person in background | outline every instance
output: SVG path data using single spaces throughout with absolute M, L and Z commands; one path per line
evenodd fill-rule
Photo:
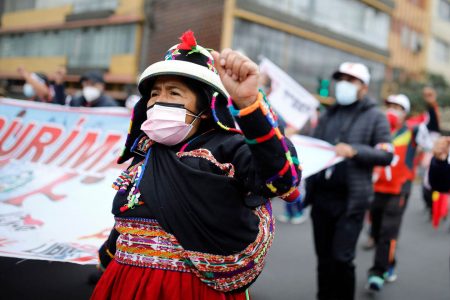
M 427 132 L 421 132 L 422 136 L 419 138 L 420 125 L 410 128 L 406 125 L 406 118 L 410 111 L 410 102 L 407 96 L 401 94 L 397 95 L 390 95 L 386 100 L 386 115 L 390 125 L 394 148 L 394 158 L 390 166 L 374 168 L 374 182 L 375 198 L 371 204 L 370 213 L 372 223 L 370 233 L 375 245 L 375 251 L 374 262 L 368 273 L 367 289 L 376 292 L 381 291 L 385 281 L 392 282 L 396 280 L 397 276 L 395 272 L 396 258 L 395 254 L 402 218 L 411 192 L 412 184 L 415 176 L 414 171 L 414 162 L 418 147 L 425 150 L 430 150 L 429 139 L 425 136 Z M 436 124 L 433 116 L 427 124 Z
M 85 73 L 81 76 L 80 82 L 82 86 L 82 92 L 80 96 L 75 97 L 70 101 L 69 105 L 75 107 L 111 107 L 118 106 L 117 102 L 112 98 L 104 93 L 105 87 L 105 82 L 103 76 L 100 72 L 94 71 L 90 71 Z
M 25 68 L 21 66 L 17 70 L 22 77 L 25 81 L 23 88 L 23 93 L 25 97 L 29 100 L 40 102 L 48 102 L 46 103 L 52 102 L 52 98 L 51 91 L 49 87 L 49 82 L 48 78 L 45 74 L 38 72 L 32 73 L 34 72 L 28 72 Z
M 52 103 L 63 105 L 67 104 L 66 103 L 65 83 L 64 79 L 67 72 L 65 67 L 61 65 L 53 75 L 52 78 L 52 84 L 50 85 L 51 93 L 54 95 Z
M 427 111 L 422 118 L 421 123 L 425 123 L 428 129 L 430 137 L 431 146 L 440 134 L 440 113 L 437 100 L 437 95 L 435 89 L 429 86 L 423 87 L 423 98 L 427 106 Z M 431 161 L 432 153 L 428 152 L 424 152 L 421 156 L 421 161 L 417 164 L 421 163 L 421 168 L 425 170 L 423 178 L 422 189 L 422 194 L 425 205 L 431 219 L 432 209 L 432 190 L 428 181 L 428 174 L 427 170 Z M 409 120 L 408 119 L 410 126 L 413 120 Z
M 433 157 L 430 164 L 429 173 L 429 182 L 433 190 L 440 192 L 449 193 L 450 191 L 450 136 L 443 136 L 438 139 L 435 144 L 433 150 Z
M 335 90 L 336 104 L 329 108 L 320 118 L 313 137 L 335 144 L 335 151 L 337 155 L 346 159 L 342 162 L 310 177 L 306 180 L 305 203 L 312 205 L 311 215 L 313 223 L 315 249 L 318 261 L 317 267 L 318 281 L 318 300 L 349 300 L 354 299 L 355 285 L 355 266 L 353 262 L 355 255 L 356 245 L 363 223 L 365 213 L 373 194 L 371 177 L 374 165 L 389 165 L 393 157 L 389 125 L 385 116 L 377 107 L 376 102 L 367 97 L 370 75 L 366 66 L 358 63 L 342 63 L 333 76 L 336 81 Z
M 439 135 L 440 130 L 439 123 L 439 110 L 434 89 L 430 87 L 425 87 L 423 90 L 423 97 L 428 111 L 418 118 L 416 117 L 407 118 L 404 123 L 405 126 L 412 130 L 413 138 L 414 141 L 410 148 L 414 150 L 415 155 L 409 155 L 408 167 L 410 171 L 410 175 L 411 179 L 407 181 L 402 189 L 402 193 L 405 198 L 406 203 L 407 202 L 412 186 L 412 182 L 416 176 L 416 170 L 420 160 L 427 161 L 424 167 L 428 170 L 429 160 L 431 160 L 431 155 L 430 151 L 433 145 L 433 143 Z M 431 213 L 432 201 L 431 196 L 432 192 L 428 182 L 427 171 L 423 175 L 422 194 L 426 207 L 431 219 Z M 372 235 L 371 230 L 369 230 L 369 237 L 363 247 L 364 250 L 372 250 L 375 246 L 375 242 Z M 391 99 L 402 99 L 403 95 L 393 96 L 392 94 Z M 387 115 L 390 121 L 394 121 L 392 113 Z M 397 126 L 391 122 L 391 128 Z M 430 154 L 429 158 L 426 157 L 429 152 Z M 409 104 L 409 99 L 406 100 Z
M 29 72 L 23 67 L 18 67 L 18 73 L 24 78 L 25 82 L 23 88 L 23 92 L 26 98 L 33 101 L 51 103 L 65 105 L 65 91 L 64 84 L 65 68 L 59 68 L 53 76 L 54 81 L 55 82 L 51 83 L 48 77 L 44 74 L 40 72 L 34 72 L 36 73 Z
M 438 139 L 434 145 L 433 150 L 433 158 L 431 159 L 428 176 L 430 185 L 433 190 L 439 192 L 446 193 L 450 193 L 450 136 L 443 136 Z

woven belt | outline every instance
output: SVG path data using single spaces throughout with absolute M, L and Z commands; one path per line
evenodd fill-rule
M 115 228 L 120 234 L 117 243 L 115 258 L 117 262 L 130 265 L 184 272 L 192 272 L 204 283 L 216 290 L 226 292 L 250 285 L 260 274 L 264 266 L 265 258 L 273 240 L 274 226 L 270 201 L 268 201 L 263 205 L 255 209 L 254 213 L 259 217 L 259 231 L 254 242 L 250 244 L 242 251 L 233 255 L 224 256 L 185 250 L 181 246 L 173 235 L 163 230 L 155 219 L 116 218 Z
M 172 235 L 163 230 L 156 220 L 150 219 L 120 218 L 116 218 L 115 228 L 120 234 L 117 240 L 117 249 L 115 255 L 116 261 L 123 264 L 138 266 L 185 272 L 190 272 L 191 270 L 182 255 L 183 249 Z

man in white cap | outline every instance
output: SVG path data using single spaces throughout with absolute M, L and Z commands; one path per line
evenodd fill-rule
M 371 177 L 374 165 L 389 165 L 392 159 L 389 126 L 385 116 L 377 107 L 376 102 L 367 97 L 370 75 L 367 67 L 361 64 L 348 62 L 342 64 L 332 77 L 336 80 L 335 90 L 336 102 L 320 119 L 314 137 L 324 140 L 335 145 L 336 154 L 345 158 L 343 162 L 316 174 L 307 179 L 307 189 L 305 202 L 312 204 L 312 213 L 315 249 L 318 260 L 318 300 L 336 299 L 343 300 L 354 299 L 355 281 L 355 267 L 353 263 L 356 245 L 363 223 L 365 212 L 373 195 Z
M 400 227 L 415 175 L 414 170 L 414 161 L 418 146 L 425 150 L 431 150 L 432 144 L 428 136 L 428 130 L 426 126 L 417 126 L 409 129 L 406 123 L 406 118 L 410 110 L 410 102 L 407 96 L 399 94 L 390 96 L 385 100 L 386 108 L 386 115 L 389 122 L 394 146 L 394 158 L 390 166 L 375 168 L 374 176 L 375 182 L 374 186 L 375 196 L 370 209 L 372 225 L 370 234 L 375 244 L 375 251 L 374 264 L 369 270 L 367 286 L 369 290 L 377 292 L 382 289 L 385 281 L 392 282 L 396 280 L 397 276 L 394 269 L 396 262 L 395 254 Z M 436 114 L 430 113 L 430 119 L 427 126 L 431 125 L 436 123 Z

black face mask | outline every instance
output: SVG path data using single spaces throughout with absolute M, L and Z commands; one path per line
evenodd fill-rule
M 161 102 L 159 101 L 155 103 L 148 107 L 147 106 L 147 111 L 152 108 L 156 105 L 168 107 L 180 108 L 184 109 L 192 115 L 192 116 L 197 117 L 200 115 L 201 115 L 202 112 L 197 115 L 195 112 L 193 112 L 186 108 L 185 107 L 183 104 L 174 103 L 166 102 Z

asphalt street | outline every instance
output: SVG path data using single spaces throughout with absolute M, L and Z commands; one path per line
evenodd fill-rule
M 357 285 L 356 300 L 372 299 L 395 300 L 403 299 L 414 300 L 450 300 L 449 258 L 450 254 L 450 243 L 449 222 L 444 223 L 437 231 L 432 228 L 424 211 L 418 188 L 416 187 L 409 203 L 404 219 L 398 250 L 398 280 L 394 283 L 388 284 L 380 294 L 374 295 L 368 294 L 364 288 L 367 270 L 372 262 L 373 252 L 360 250 L 366 238 L 364 231 L 359 242 L 356 262 L 357 268 Z M 312 241 L 311 221 L 307 221 L 300 225 L 294 225 L 277 223 L 275 239 L 263 273 L 249 291 L 253 300 L 315 299 L 316 288 L 315 259 Z M 93 289 L 87 282 L 87 278 L 94 270 L 94 266 L 81 266 L 72 264 L 4 258 L 0 258 L 0 299 L 14 300 L 35 299 L 51 300 L 55 299 L 72 300 L 88 299 Z M 274 214 L 282 212 L 283 207 L 281 201 L 274 201 Z

